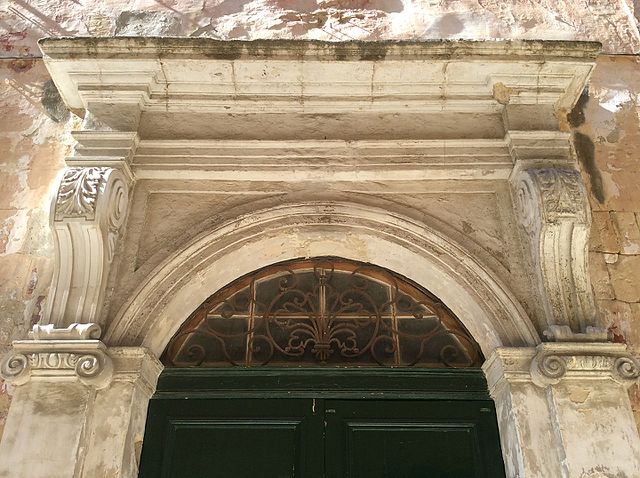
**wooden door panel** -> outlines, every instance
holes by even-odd
[[[498,478],[504,476],[492,403],[474,402],[414,401],[340,401],[326,400],[326,478]]]
[[[304,469],[303,459],[301,422],[285,420],[210,420],[184,421],[171,421],[168,437],[169,441],[168,451],[163,466],[163,477],[209,477],[213,475],[221,477],[247,478],[261,476],[272,478],[300,478]]]
[[[208,400],[153,401],[149,413],[149,425],[153,427],[148,430],[141,462],[140,478],[209,478],[214,476],[221,478],[319,478],[323,477],[322,448],[322,416],[313,415],[312,399],[291,400],[287,399],[260,400],[256,399],[236,400]]]

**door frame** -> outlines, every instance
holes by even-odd
[[[436,369],[363,367],[359,368],[299,367],[230,367],[226,368],[165,368],[159,377],[156,391],[151,400],[163,399],[206,398],[279,398],[283,397],[298,398],[342,398],[365,399],[377,398],[396,399],[487,400],[493,402],[489,394],[486,377],[481,369]]]
[[[191,403],[214,399],[312,399],[316,399],[389,401],[396,400],[432,401],[442,403],[460,402],[460,406],[473,405],[487,418],[490,412],[492,418],[483,429],[485,440],[493,443],[485,443],[489,450],[494,450],[498,459],[502,462],[502,454],[495,405],[489,394],[486,378],[481,369],[438,369],[365,367],[359,368],[319,368],[232,367],[226,368],[167,368],[160,375],[157,388],[149,403],[147,423],[140,465],[142,471],[147,466],[157,469],[157,451],[165,450],[166,420],[171,418],[167,410],[173,407],[170,402],[183,403],[186,399]]]

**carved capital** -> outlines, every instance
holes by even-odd
[[[483,367],[491,395],[496,398],[506,387],[534,385],[545,388],[565,383],[577,383],[585,387],[599,387],[608,382],[617,386],[628,387],[640,378],[640,361],[627,352],[626,345],[614,343],[594,343],[558,342],[541,344],[536,347],[498,347],[486,361]]]
[[[590,225],[590,217],[586,192],[580,173],[572,167],[546,167],[516,168],[511,178],[517,217],[521,227],[523,240],[529,250],[547,325],[551,334],[554,326],[568,327],[572,333],[586,334],[585,339],[594,338],[593,327],[587,335],[587,327],[594,326],[595,308],[588,270],[588,241]]]
[[[74,167],[65,169],[54,204],[54,224],[76,219],[82,219],[93,222],[101,229],[101,233],[106,236],[108,259],[108,263],[112,260],[120,227],[125,222],[128,206],[128,197],[129,189],[127,181],[121,172],[113,168],[103,167]]]
[[[585,190],[580,173],[574,169],[564,168],[547,167],[526,169],[520,172],[516,188],[517,205],[520,223],[530,234],[534,234],[540,223],[556,223],[562,220],[567,220],[577,223],[588,223],[588,213]]]
[[[113,363],[103,343],[96,338],[100,336],[100,328],[94,324],[73,324],[69,328],[60,330],[47,327],[46,332],[42,332],[42,327],[34,326],[31,340],[13,341],[13,351],[6,355],[0,365],[0,372],[3,378],[12,385],[19,386],[31,380],[64,381],[77,381],[97,389],[105,388],[111,381],[113,374]]]
[[[534,358],[532,359],[530,369],[532,380],[535,384],[544,387],[557,384],[562,380],[599,379],[612,379],[620,383],[630,385],[640,377],[640,362],[628,353],[624,345],[608,343],[586,343],[582,344],[568,343],[557,343],[553,344],[541,344]]]
[[[56,246],[56,266],[49,309],[49,321],[58,324],[97,321],[105,290],[108,276],[122,227],[126,220],[129,198],[129,185],[123,173],[117,169],[105,167],[74,167],[65,169],[56,198],[53,202],[52,225]]]

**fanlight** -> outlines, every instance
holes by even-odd
[[[194,312],[170,342],[163,357],[165,365],[175,367],[272,366],[317,366],[470,367],[479,366],[483,360],[479,347],[463,326],[444,305],[433,296],[402,278],[380,267],[339,259],[324,258],[309,260],[297,260],[267,267],[235,281],[210,297]]]

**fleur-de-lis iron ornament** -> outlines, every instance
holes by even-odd
[[[340,259],[323,259],[294,261],[266,268],[235,282],[213,295],[196,310],[170,342],[163,357],[167,366],[284,365],[353,365],[455,367],[473,367],[482,363],[482,356],[477,344],[451,312],[434,297],[407,281],[381,268]]]

